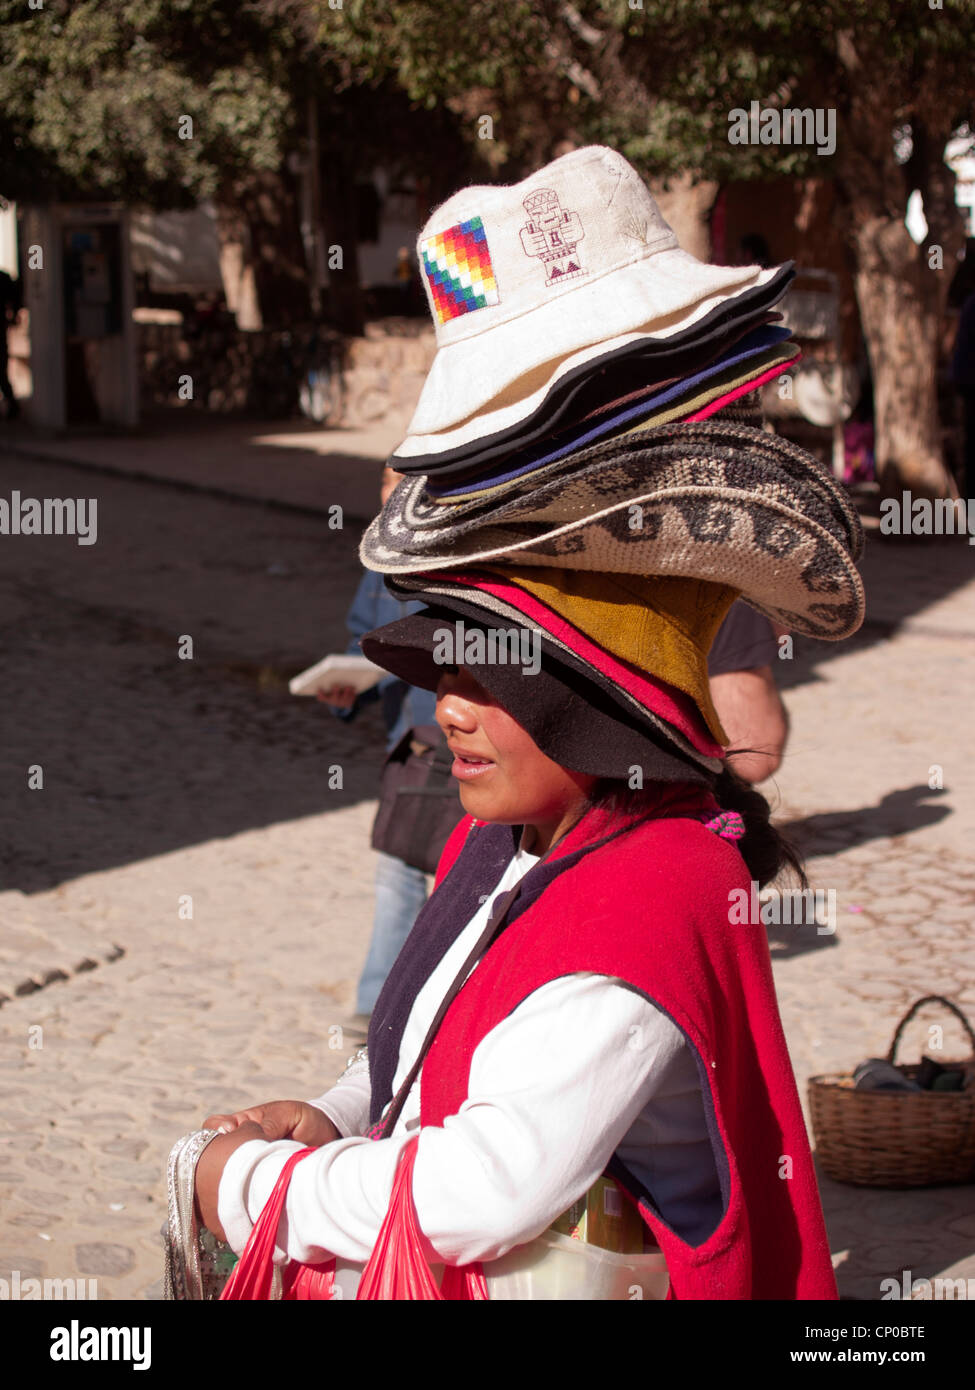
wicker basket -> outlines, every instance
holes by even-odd
[[[852,1075],[827,1075],[810,1078],[808,1092],[817,1160],[828,1177],[850,1184],[889,1188],[904,1188],[975,1182],[975,1070],[970,1059],[942,1063],[970,1068],[965,1090],[957,1092],[880,1092],[854,1089]],[[941,1003],[961,1020],[975,1052],[975,1033],[960,1008],[941,996],[926,996],[915,1002],[898,1024],[886,1060],[894,1065],[899,1040],[906,1025],[924,1005]],[[915,1080],[919,1065],[897,1065],[897,1071]]]

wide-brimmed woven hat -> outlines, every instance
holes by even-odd
[[[612,349],[648,336],[664,338],[686,329],[738,291],[766,283],[779,273],[776,267],[708,265],[682,250],[646,186],[626,160],[610,148],[594,146],[568,153],[516,185],[477,186],[462,190],[438,208],[421,231],[417,244],[418,260],[436,330],[438,350],[400,451],[410,452],[409,437],[425,436],[416,453],[457,444],[449,430],[493,404],[507,413],[495,416],[495,428],[508,426],[531,413],[533,395],[546,392],[554,378]]]
[[[793,631],[834,641],[857,630],[864,615],[863,586],[855,564],[863,549],[863,532],[855,509],[832,475],[808,453],[777,436],[718,416],[706,422],[655,427],[572,454],[533,475],[528,491],[486,503],[482,512],[468,502],[459,511],[426,498],[423,478],[403,478],[363,537],[359,553],[365,567],[391,575],[509,559],[528,564],[615,573],[679,575],[718,582],[738,590],[746,602]]]

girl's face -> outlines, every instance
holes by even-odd
[[[481,820],[534,827],[535,838],[522,847],[540,855],[575,822],[595,777],[565,769],[545,755],[536,745],[526,730],[478,683],[466,668],[446,667],[437,689],[436,719],[456,757],[451,771],[460,784],[460,798],[466,811]]]

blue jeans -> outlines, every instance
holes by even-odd
[[[373,929],[368,954],[358,984],[356,1011],[362,1014],[371,1014],[387,976],[427,898],[426,877],[422,871],[410,867],[397,858],[379,851],[375,877],[375,905]]]

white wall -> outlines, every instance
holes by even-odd
[[[215,211],[208,199],[192,211],[149,212],[132,210],[131,215],[131,240],[133,268],[137,276],[149,271],[150,286],[154,291],[196,293],[222,290]]]
[[[16,220],[17,208],[15,203],[8,203],[6,207],[0,209],[0,269],[17,278],[18,269],[17,260],[17,225]]]

